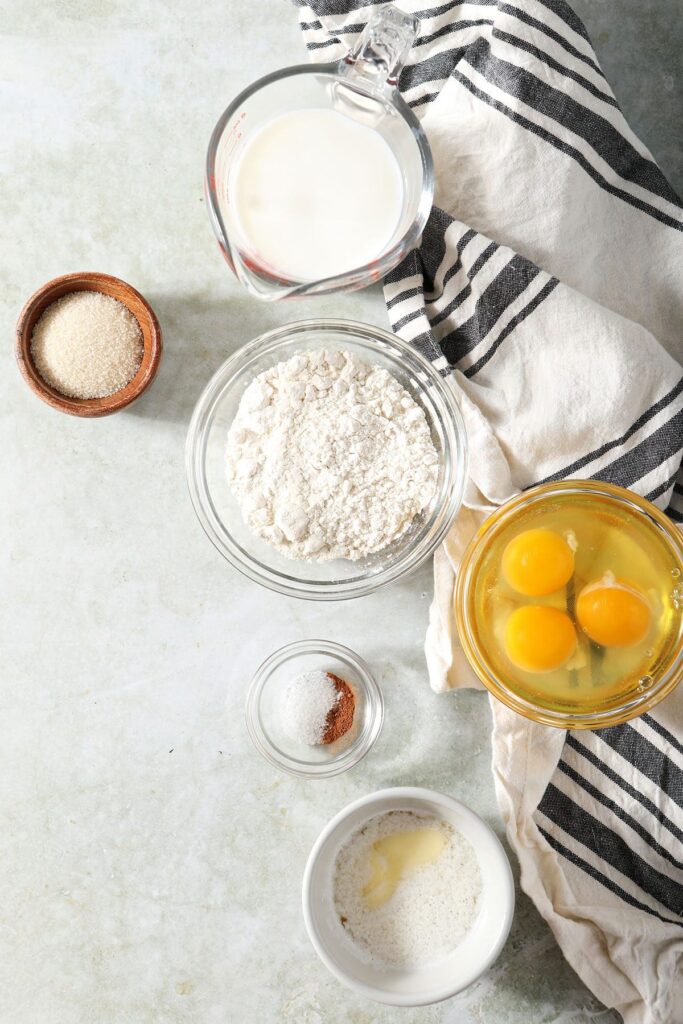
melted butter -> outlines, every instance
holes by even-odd
[[[422,828],[399,832],[378,840],[374,843],[370,852],[371,878],[362,891],[368,906],[372,910],[379,908],[391,898],[399,884],[406,874],[419,867],[434,863],[442,854],[447,842],[447,837],[443,832],[433,828]]]

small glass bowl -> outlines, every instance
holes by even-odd
[[[534,518],[550,507],[557,496],[573,495],[584,500],[593,496],[616,511],[621,510],[634,517],[644,517],[670,551],[672,562],[672,588],[676,578],[683,578],[683,545],[680,534],[668,517],[647,500],[624,488],[597,481],[568,480],[534,487],[507,502],[488,518],[472,539],[463,556],[456,580],[454,603],[455,619],[462,648],[473,669],[486,688],[511,709],[536,722],[566,729],[596,729],[623,723],[651,709],[673,690],[683,678],[683,630],[656,677],[648,677],[634,694],[622,694],[593,707],[555,709],[536,699],[528,692],[524,693],[495,668],[491,657],[480,641],[476,627],[475,584],[483,562],[494,540],[523,509],[530,526],[539,525]]]
[[[281,594],[315,600],[336,600],[364,596],[408,574],[430,555],[445,537],[460,508],[466,479],[467,445],[465,429],[453,389],[437,370],[411,345],[382,329],[352,321],[327,319],[296,322],[274,330],[243,346],[220,367],[199,399],[189,427],[186,450],[186,468],[191,499],[201,525],[218,551],[245,576]],[[424,411],[439,458],[438,488],[430,505],[397,540],[384,549],[356,561],[339,559],[323,562],[291,560],[249,530],[228,481],[226,457],[227,436],[244,391],[258,374],[302,351],[313,349],[350,351],[369,364],[379,366],[393,375]]]
[[[288,644],[272,653],[259,667],[250,684],[246,704],[246,721],[249,734],[257,749],[270,764],[290,774],[303,778],[326,778],[342,773],[357,764],[369,752],[380,732],[383,719],[383,699],[381,691],[368,666],[360,656],[345,646],[327,640],[306,640]],[[346,734],[333,743],[313,747],[293,741],[281,728],[279,706],[283,685],[296,676],[310,671],[328,671],[345,680],[353,691],[356,702],[353,725]]]

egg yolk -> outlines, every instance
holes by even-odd
[[[592,641],[604,647],[630,647],[642,641],[648,633],[652,618],[652,612],[646,597],[637,587],[624,581],[606,577],[583,588],[576,601],[576,616],[580,626]]]
[[[575,651],[577,643],[576,631],[570,618],[564,611],[547,606],[530,605],[517,608],[509,617],[505,632],[505,648],[508,656],[515,666],[527,672],[538,673],[550,671],[559,667],[567,661]]]
[[[508,584],[516,591],[527,596],[541,596],[551,594],[565,585],[572,575],[574,568],[574,555],[566,540],[556,532],[541,527],[522,532],[508,543],[502,557],[502,572]]]

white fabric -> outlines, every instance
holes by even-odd
[[[626,1024],[679,1024],[683,1019],[683,937],[680,923],[665,923],[623,903],[564,858],[556,856],[539,830],[539,821],[547,825],[541,814],[534,813],[562,752],[565,733],[528,722],[491,698],[494,707],[493,762],[496,794],[507,828],[508,838],[518,858],[521,871],[521,885],[549,925],[569,963],[598,998],[608,1006],[618,1010]],[[667,701],[661,708],[669,728],[681,734],[683,723],[680,701]],[[624,772],[629,782],[637,788],[643,783],[636,768]],[[584,741],[595,748],[601,747],[595,734],[586,733]],[[604,789],[618,801],[618,790],[608,782]],[[628,889],[628,881],[613,871],[609,875]],[[680,841],[672,840],[669,848],[680,857]],[[599,787],[599,771],[590,778]],[[575,848],[570,839],[565,845]]]
[[[457,371],[449,378],[459,392],[472,455],[467,505],[434,561],[435,589],[425,647],[431,686],[437,690],[481,685],[460,648],[453,613],[454,580],[464,548],[490,511],[527,485],[622,433],[680,377],[680,370],[662,346],[675,353],[683,338],[683,237],[595,188],[580,167],[477,100],[451,78],[422,118],[436,157],[437,205],[463,223],[527,256],[563,282],[525,324],[534,334],[511,335],[491,377],[476,384]],[[492,760],[497,798],[511,845],[520,862],[522,886],[550,926],[568,961],[599,999],[620,1012],[626,1024],[679,1024],[683,1019],[683,936],[680,925],[662,922],[628,906],[548,846],[534,813],[555,772],[566,734],[527,722],[491,697],[493,723]],[[636,487],[644,495],[675,472],[675,457]],[[666,704],[676,735],[683,738],[683,692]],[[625,764],[627,780],[639,787],[638,771]],[[541,166],[543,174],[531,179],[527,169]],[[591,476],[600,462],[577,474]],[[657,503],[666,506],[670,496],[666,492]]]
[[[484,106],[451,78],[422,119],[436,157],[437,205],[460,221],[527,256],[563,282],[527,323],[534,336],[510,337],[490,379],[474,384],[457,371],[449,377],[458,391],[472,453],[467,508],[434,560],[435,589],[425,647],[431,685],[436,691],[481,685],[460,648],[453,613],[453,592],[458,565],[468,541],[491,511],[525,486],[622,433],[680,377],[680,371],[663,346],[680,357],[683,334],[683,237],[594,187],[580,167],[496,111]],[[550,926],[568,961],[599,999],[620,1012],[626,1024],[680,1024],[683,1020],[683,936],[680,924],[665,923],[628,906],[548,846],[534,813],[556,769],[566,734],[527,722],[492,697],[492,762],[497,798],[510,843],[520,862],[522,886]],[[683,738],[683,693],[677,693],[657,713],[669,716],[675,735]],[[674,459],[634,488],[646,494],[675,471]],[[625,778],[637,789],[641,784],[638,771],[624,763]],[[575,475],[588,476],[599,470],[600,461]],[[532,178],[527,169],[536,167],[543,173]],[[670,497],[666,492],[657,503],[665,507]],[[568,849],[577,846],[558,832]]]
[[[602,74],[584,28],[564,0],[479,0],[426,5],[423,0],[402,0],[396,5],[421,17],[419,37],[399,81],[403,97],[421,121],[435,155],[436,205],[420,246],[385,282],[385,297],[393,329],[420,349],[448,376],[460,402],[469,437],[470,465],[465,507],[435,560],[435,588],[426,643],[430,683],[438,691],[477,684],[458,643],[452,608],[455,577],[465,545],[489,512],[516,493],[547,478],[605,478],[646,495],[679,522],[683,521],[683,392],[679,360],[683,349],[683,219],[679,201],[626,122]],[[627,1024],[683,1024],[683,687],[653,712],[633,723],[597,733],[569,733],[534,725],[492,699],[494,784],[510,843],[521,863],[521,885],[549,924],[568,960],[600,1000],[619,1011]],[[383,5],[359,0],[295,0],[313,59],[336,60],[356,40],[366,20]]]

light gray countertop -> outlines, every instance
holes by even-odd
[[[613,1023],[566,964],[549,931],[527,899],[520,894],[511,937],[496,966],[466,993],[438,1007],[401,1011],[376,1006],[343,990],[318,961],[303,931],[299,884],[306,855],[323,824],[348,801],[383,785],[415,783],[461,797],[501,833],[489,767],[489,712],[486,695],[467,691],[437,698],[428,688],[422,646],[431,591],[431,567],[369,599],[330,605],[287,600],[248,583],[223,562],[202,534],[187,497],[182,450],[191,409],[208,378],[226,357],[250,338],[294,318],[333,314],[386,324],[379,291],[289,305],[259,305],[239,290],[222,261],[210,231],[202,193],[203,154],[214,122],[235,92],[264,72],[305,59],[293,12],[283,0],[223,2],[88,0],[4,0],[0,56],[2,105],[0,218],[3,228],[2,468],[0,657],[2,662],[0,970],[0,1024],[224,1024],[228,1022],[316,1024],[542,1024]],[[133,283],[150,299],[164,328],[166,353],[155,386],[131,409],[106,420],[81,421],[55,413],[28,392],[13,363],[10,340],[18,309],[30,292],[54,275],[84,269],[109,272]],[[369,660],[385,691],[387,723],[374,751],[355,770],[338,779],[309,784],[276,773],[251,749],[242,708],[248,679],[264,656],[283,642],[317,635],[347,643]],[[672,71],[632,52],[616,93],[677,184],[681,182],[680,150],[667,135],[679,84]],[[577,7],[597,29],[595,43],[614,79],[625,66],[618,53],[625,14],[610,38],[602,39],[619,11],[668,9],[671,25],[637,35],[644,52],[674,56],[682,49],[675,3],[583,3]]]

